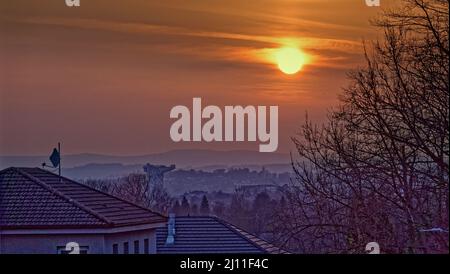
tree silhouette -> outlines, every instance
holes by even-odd
[[[448,253],[449,179],[449,88],[448,83],[449,49],[448,34],[449,30],[448,1],[438,0],[404,0],[402,8],[385,13],[373,23],[384,31],[384,39],[365,46],[366,66],[349,73],[350,84],[343,92],[340,106],[330,113],[328,122],[321,128],[308,121],[303,125],[301,134],[292,139],[300,156],[294,162],[297,182],[286,195],[288,210],[279,211],[277,222],[280,242],[295,250],[306,252],[363,252],[367,242],[377,241],[385,253]]]
[[[199,209],[197,204],[193,203],[192,204],[190,210],[190,216],[197,216],[199,213]]]
[[[213,211],[214,215],[219,216],[217,217],[222,217],[224,215],[226,208],[225,204],[223,202],[219,201],[218,201],[214,203]]]
[[[163,214],[167,214],[173,202],[171,197],[162,185],[156,185],[150,182],[148,178],[145,174],[134,173],[116,179],[100,180],[89,180],[84,183],[100,190],[104,191],[121,198],[148,208],[152,209],[152,210]]]
[[[181,206],[178,200],[177,199],[174,203],[171,211],[173,211],[170,213],[174,213],[176,215],[180,215],[181,213]]]
[[[227,209],[226,219],[235,225],[244,229],[249,230],[251,229],[251,220],[249,212],[250,207],[243,194],[242,191],[237,190],[233,193],[229,207]]]
[[[204,216],[206,216],[210,214],[210,209],[209,202],[206,196],[207,195],[203,195],[200,207],[200,214]]]
[[[182,201],[181,206],[181,210],[180,215],[182,216],[186,216],[190,215],[190,205],[188,201],[184,195]]]
[[[256,196],[253,202],[252,209],[253,218],[252,227],[252,231],[258,236],[262,233],[266,232],[268,230],[269,220],[271,220],[273,214],[272,205],[271,207],[272,201],[269,195],[265,192],[259,192]]]

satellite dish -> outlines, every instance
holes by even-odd
[[[59,152],[55,147],[52,153],[49,158],[52,164],[55,168],[59,166],[60,162],[60,154]]]

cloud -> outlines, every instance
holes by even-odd
[[[14,23],[38,25],[50,27],[62,27],[82,29],[103,32],[112,32],[143,36],[148,38],[157,37],[157,41],[153,40],[147,45],[134,44],[135,48],[140,46],[145,48],[162,46],[158,50],[179,54],[196,55],[202,59],[222,60],[249,63],[266,63],[270,60],[264,56],[271,50],[287,44],[294,44],[313,56],[316,62],[314,66],[336,66],[336,61],[343,61],[349,53],[359,52],[362,48],[361,42],[344,39],[321,38],[310,36],[276,37],[269,35],[254,35],[235,32],[206,31],[174,26],[169,26],[136,22],[125,22],[83,18],[41,17],[12,18],[3,16],[3,20]]]
[[[134,0],[120,1],[94,0],[84,1],[80,9],[66,8],[63,1],[45,0],[0,1],[0,58],[4,65],[0,67],[0,75],[4,87],[0,92],[0,130],[9,133],[0,153],[45,152],[55,136],[55,124],[60,129],[58,138],[62,139],[72,147],[75,153],[84,150],[108,153],[143,153],[174,148],[167,135],[168,111],[173,105],[188,103],[196,95],[216,105],[227,104],[280,105],[280,136],[288,136],[293,133],[305,111],[315,113],[318,118],[334,102],[341,87],[347,83],[346,72],[363,61],[361,38],[371,39],[376,35],[368,25],[369,14],[376,14],[374,9],[367,8],[362,0],[226,0],[178,0],[164,1]],[[287,45],[298,46],[314,60],[297,75],[289,76],[282,74],[267,56],[276,48]],[[280,140],[286,145],[290,140]],[[54,115],[56,106],[59,115]]]

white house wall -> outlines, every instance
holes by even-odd
[[[156,253],[156,236],[154,228],[146,230],[132,231],[107,234],[65,234],[60,232],[57,234],[31,234],[11,234],[13,233],[3,234],[0,238],[0,254],[57,254],[58,247],[65,247],[67,243],[72,242],[78,243],[80,247],[88,246],[88,254],[113,254],[113,244],[118,244],[120,254],[123,254],[123,242],[129,242],[129,253],[134,254],[134,241],[138,240],[140,242],[139,247],[139,253],[144,255],[144,240],[149,238],[149,253],[152,254]]]

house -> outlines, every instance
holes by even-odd
[[[156,233],[157,237],[157,252],[163,254],[200,254],[223,253],[231,254],[236,253],[240,254],[247,253],[258,254],[256,253],[267,254],[287,254],[287,252],[241,229],[216,217],[205,216],[197,216],[175,217],[173,215],[169,217],[169,222],[165,228],[158,228]]]
[[[18,168],[12,167],[0,171],[0,254],[30,253],[35,254],[53,254],[73,252],[95,254],[114,254],[197,253],[286,253],[286,252],[216,217],[176,217],[172,215],[168,218],[152,211],[69,179],[39,168]]]
[[[0,172],[0,253],[40,253],[49,254],[64,253],[71,249],[72,244],[78,245],[80,253],[156,253],[156,228],[166,225],[167,218],[144,208],[112,196],[66,178],[58,176],[48,171],[38,168],[8,168]]]

